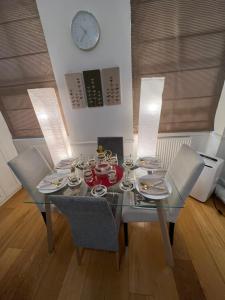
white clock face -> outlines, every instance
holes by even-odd
[[[100,29],[98,23],[96,19],[91,13],[84,11],[79,11],[74,17],[72,21],[71,30],[72,37],[74,41],[77,46],[78,47],[83,50],[89,50],[95,47],[99,40],[100,36]]]

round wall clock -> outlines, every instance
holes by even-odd
[[[77,47],[82,50],[90,50],[94,48],[97,44],[99,40],[100,36],[100,28],[98,22],[94,16],[94,15],[86,11],[79,11],[74,17],[72,21],[71,28],[71,32],[73,40]]]

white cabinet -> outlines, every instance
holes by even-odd
[[[12,138],[4,119],[1,113],[0,114],[0,205],[13,195],[15,192],[19,190],[21,186],[19,182],[10,169],[6,163],[17,155],[17,152],[13,143]]]
[[[224,162],[224,160],[220,158],[214,156],[214,157],[206,155],[207,154],[200,153],[200,154],[204,160],[205,165],[204,168],[195,184],[191,192],[191,196],[200,201],[203,202],[207,201],[215,189],[217,183],[223,168]]]

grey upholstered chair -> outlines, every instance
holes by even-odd
[[[7,163],[12,170],[23,186],[28,192],[33,200],[37,205],[42,215],[45,222],[46,222],[46,216],[44,202],[44,195],[38,191],[36,187],[41,180],[48,174],[52,171],[52,170],[48,163],[42,155],[37,149],[33,147],[26,150]]]
[[[103,149],[111,150],[112,152],[117,154],[117,156],[119,164],[122,164],[123,162],[124,153],[123,152],[123,137],[98,137],[98,146],[101,145],[105,148]]]
[[[178,191],[180,205],[178,206],[182,207],[186,199],[190,193],[195,183],[202,171],[204,167],[204,162],[201,156],[197,153],[190,147],[186,145],[182,145],[182,146],[171,164],[167,171],[166,176],[172,180]],[[126,206],[124,206],[122,213],[122,219],[124,223],[125,237],[125,241],[128,245],[128,227],[127,223],[132,222],[146,222],[157,221],[158,219],[157,210],[152,210],[138,209]],[[179,214],[180,208],[169,208],[166,213],[167,213],[167,219],[169,223],[169,231],[171,244],[173,244],[174,229],[177,218]],[[125,195],[124,200],[124,204],[131,200]]]
[[[71,227],[73,237],[76,249],[78,263],[79,265],[81,260],[80,249],[78,248],[88,248],[92,249],[114,251],[116,254],[117,267],[119,270],[119,261],[120,257],[119,252],[119,235],[121,220],[121,211],[122,195],[115,194],[118,198],[116,202],[120,205],[114,206],[113,210],[105,198],[83,197],[66,196],[54,195],[50,195],[49,198],[54,205],[65,215]]]

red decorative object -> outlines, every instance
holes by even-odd
[[[116,184],[116,183],[120,182],[123,176],[123,171],[124,171],[122,167],[117,165],[112,167],[112,169],[114,169],[116,171],[117,179],[115,183],[110,183],[108,179],[108,175],[96,175],[95,170],[95,169],[92,170],[93,174],[93,179],[90,181],[86,181],[85,179],[86,184],[90,187],[92,187],[98,184],[101,184],[107,186],[105,187],[109,187]]]

